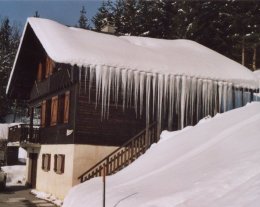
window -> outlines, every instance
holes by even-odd
[[[54,96],[53,98],[52,96],[51,103],[51,121],[50,125],[53,126],[57,124],[58,116],[58,96]]]
[[[65,155],[63,154],[55,154],[54,157],[54,171],[58,174],[62,174],[64,173],[65,165]]]
[[[42,154],[42,169],[46,172],[50,170],[51,158],[51,154]]]

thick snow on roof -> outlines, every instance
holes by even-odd
[[[245,206],[258,207],[260,202],[260,141],[259,137],[260,131],[260,103],[251,103],[244,107],[227,112],[223,114],[218,114],[214,118],[204,120],[194,127],[188,127],[181,131],[170,133],[163,133],[160,142],[154,145],[142,156],[129,166],[115,175],[107,177],[106,190],[106,206],[113,206],[128,207],[139,206],[146,207],[150,206],[159,207],[173,206],[184,207],[220,207],[240,207]],[[89,207],[101,206],[102,200],[102,178],[96,178],[74,187],[69,193],[65,199],[63,207],[69,207],[73,206],[84,207],[87,203]]]
[[[255,78],[250,70],[239,64],[210,49],[190,40],[167,40],[139,37],[119,37],[76,28],[68,27],[47,19],[35,18],[28,18],[27,24],[30,25],[49,56],[55,61],[61,63],[75,64],[79,66],[98,65],[105,65],[125,69],[129,69],[155,73],[186,75],[212,79],[223,80],[247,87],[258,87],[255,83]]]

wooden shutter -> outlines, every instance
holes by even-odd
[[[50,170],[51,158],[51,154],[47,154],[47,158],[48,158],[46,165],[47,163],[46,170],[49,171]]]
[[[54,69],[53,65],[53,61],[47,56],[46,61],[46,69],[45,78],[48,78],[48,76],[52,75],[53,71],[53,67]]]
[[[37,76],[37,80],[38,82],[42,80],[42,63],[39,63],[38,67]]]
[[[53,98],[52,96],[51,107],[51,124],[49,125],[53,126],[57,124],[58,106],[58,96],[54,96]]]
[[[41,126],[44,127],[46,126],[46,101],[43,101],[41,107]]]
[[[45,154],[42,154],[42,167],[40,167],[44,170],[45,157]]]
[[[69,121],[69,111],[70,105],[69,107],[70,103],[70,93],[68,90],[65,94],[64,107],[64,123],[68,123]]]
[[[57,154],[55,154],[54,157],[54,172],[57,172]]]

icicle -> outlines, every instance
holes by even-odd
[[[112,86],[112,84],[114,76],[114,69],[113,67],[109,67],[108,70],[109,76],[108,74],[108,79],[107,90],[106,88],[107,92],[107,116],[106,116],[108,120],[109,115],[110,101]]]
[[[197,116],[197,122],[199,121],[202,116],[201,113],[202,115],[201,111],[202,113],[202,86],[203,82],[202,79],[198,79],[197,82],[197,111],[196,109],[197,113],[196,112]]]
[[[125,69],[121,71],[122,88],[122,93],[123,107],[123,111],[125,111],[126,101],[126,94],[127,78],[127,69],[126,71]]]
[[[213,82],[212,80],[208,80],[207,89],[207,95],[208,93],[207,101],[208,101],[207,105],[208,109],[207,108],[208,115],[211,115],[212,117],[213,113],[213,109],[212,105],[213,99],[212,101],[213,97]]]
[[[115,90],[114,99],[116,107],[118,106],[119,92],[120,84],[121,70],[117,68],[115,68],[115,72],[114,85],[114,89],[115,87],[114,92]]]
[[[184,127],[185,116],[186,100],[187,82],[186,84],[187,79],[186,76],[182,76],[181,92],[181,107],[180,105],[181,109],[181,129],[185,128]]]
[[[106,115],[107,98],[108,92],[109,88],[108,90],[108,86],[109,68],[107,66],[103,66],[102,68],[101,81],[102,82],[101,87],[102,91],[101,89],[102,96],[101,94],[102,98],[102,103],[101,108],[102,106],[101,113],[101,118],[103,119]]]
[[[100,98],[101,86],[101,82],[102,80],[101,81],[102,76],[101,78],[102,72],[102,67],[99,65],[97,65],[96,68],[96,106],[97,108],[97,103],[98,105]]]
[[[140,88],[139,86],[140,82],[139,78],[140,80],[140,73],[137,71],[135,71],[134,74],[134,106],[136,114],[136,118],[137,118],[138,112],[138,108],[139,92]]]
[[[193,126],[194,122],[194,114],[195,112],[194,107],[196,98],[197,88],[197,78],[193,77],[192,79],[191,86],[191,99],[190,104],[191,102],[190,106],[191,104],[191,113],[190,111],[191,117],[191,123]]]
[[[81,69],[83,68],[79,67],[79,95],[81,91],[81,75],[82,77]]]
[[[151,75],[149,74],[147,74],[146,79],[146,125],[148,128],[150,121],[150,102],[151,86]]]
[[[208,84],[207,80],[203,80],[202,83],[202,110],[203,114],[202,114],[204,118],[207,114],[208,116],[208,110],[207,112],[208,107],[207,106],[208,102],[207,98],[208,98],[207,94],[207,90]]]
[[[140,85],[139,83],[140,91],[140,117],[142,117],[143,106],[143,102],[145,87],[145,73],[141,72],[140,75]]]
[[[226,112],[227,110],[227,84],[225,81],[223,84],[223,96],[222,100],[223,106],[223,112]]]
[[[133,87],[134,72],[132,70],[128,70],[127,73],[127,107],[131,106],[132,93]]]
[[[159,132],[161,131],[162,121],[162,100],[163,96],[164,82],[163,84],[164,80],[163,75],[159,74],[158,75],[158,85],[157,102],[157,127],[158,127],[157,131]]]
[[[189,124],[188,120],[189,122],[189,113],[190,103],[189,105],[190,97],[191,79],[190,77],[186,77],[186,87],[185,102],[185,110],[184,108],[185,112],[184,125],[183,127],[188,125]]]
[[[89,67],[85,67],[84,70],[84,90],[86,94],[87,88],[87,78]]]
[[[92,64],[89,69],[89,74],[90,72],[89,79],[89,104],[91,101],[91,93],[92,85],[95,73],[95,68]]]
[[[176,91],[176,114],[180,115],[181,114],[180,111],[180,107],[181,95],[181,91],[180,82],[181,84],[180,76],[176,76],[176,82],[175,80],[176,86],[175,85]]]
[[[168,108],[167,106],[168,100],[169,96],[168,98],[168,94],[169,80],[168,82],[169,78],[169,75],[165,74],[164,77],[164,89],[163,100],[163,104],[164,112],[163,117],[166,117],[166,109]]]
[[[213,99],[214,111],[214,115],[219,112],[218,109],[219,111],[218,106],[218,98],[217,100],[218,96],[218,85],[217,81],[214,81],[213,86],[213,92],[214,98]]]
[[[219,107],[218,111],[221,112],[222,112],[223,104],[223,82],[218,82],[218,90],[219,98],[218,103],[219,101]]]
[[[230,83],[228,84],[227,95],[228,100],[227,103],[227,110],[229,110],[233,109],[233,99],[232,84]]]
[[[153,120],[155,117],[155,104],[157,99],[156,95],[157,87],[156,89],[157,82],[157,78],[158,80],[157,75],[158,74],[153,74],[152,82],[152,86],[153,98],[153,111],[152,109]]]
[[[175,87],[175,76],[172,76],[171,74],[169,81],[169,105],[168,109],[169,107],[168,120],[168,130],[173,130],[173,124],[174,108],[174,103]]]

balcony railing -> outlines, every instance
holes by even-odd
[[[18,142],[23,143],[21,142],[32,143],[40,143],[39,130],[39,126],[32,126],[32,127],[28,124],[20,124],[10,127],[9,126],[8,142]]]

